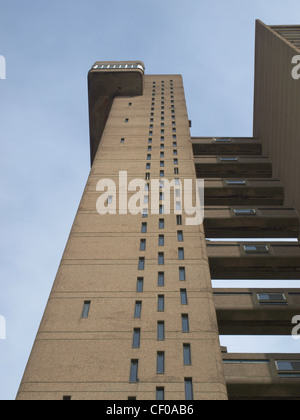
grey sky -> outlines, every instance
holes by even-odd
[[[141,60],[145,62],[147,74],[179,73],[183,75],[189,116],[193,120],[192,136],[252,136],[252,128],[254,49],[255,19],[259,18],[269,24],[300,24],[299,0],[153,0],[147,2],[142,0],[54,0],[50,1],[32,0],[0,0],[0,54],[7,59],[7,80],[0,80],[0,164],[1,264],[0,315],[5,315],[7,322],[7,341],[0,340],[0,399],[14,399],[16,394],[80,199],[89,170],[89,138],[86,76],[90,66],[97,60]],[[298,351],[300,343],[287,338],[250,339],[242,338],[221,340],[231,351]]]

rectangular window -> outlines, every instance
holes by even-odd
[[[163,352],[157,352],[157,374],[164,374],[165,370],[165,353]]]
[[[148,161],[151,160],[151,154],[149,154],[148,153],[147,158]]]
[[[178,158],[174,159],[174,165],[178,165],[178,159],[176,159]]]
[[[178,150],[176,149],[173,150],[173,155],[176,156],[178,155]]]
[[[258,299],[261,304],[287,304],[287,300],[285,294],[283,293],[258,293],[257,295]]]
[[[147,172],[145,175],[145,180],[150,180],[150,173]]]
[[[295,372],[300,373],[300,360],[280,360],[282,361],[275,361],[277,369],[279,372],[290,372],[288,373]]]
[[[179,170],[176,166],[176,168],[174,168],[174,174],[177,175],[179,174]]]
[[[165,156],[164,152],[160,152],[160,157],[162,158],[166,157]]]
[[[131,360],[130,378],[130,382],[133,383],[139,382],[138,381],[138,360]]]
[[[177,225],[180,226],[182,225],[182,215],[177,215],[176,217]]]
[[[141,293],[143,292],[144,280],[143,278],[138,278],[137,281],[137,293]]]
[[[135,348],[140,348],[140,336],[141,330],[139,328],[135,328],[137,329],[134,329],[133,336],[133,343],[132,347]]]
[[[141,233],[147,233],[147,223],[142,223]]]
[[[140,251],[145,251],[146,249],[146,239],[141,239],[140,242]]]
[[[157,401],[161,401],[165,400],[165,391],[163,387],[157,387],[156,390],[156,399]]]
[[[86,301],[85,300],[82,314],[82,318],[86,319],[88,318],[90,309],[91,301]]]
[[[138,270],[144,270],[145,266],[145,259],[144,257],[140,257],[139,259]]]
[[[179,270],[179,275],[180,281],[186,281],[186,276],[185,267],[180,267]]]
[[[190,344],[185,344],[183,345],[183,349],[184,365],[186,366],[191,365],[191,348]]]
[[[121,138],[121,139],[120,143],[123,144],[125,143],[125,138]]]
[[[164,161],[160,161],[160,167],[164,167],[165,165]]]
[[[160,204],[162,205],[159,205],[159,214],[162,214],[160,215],[164,214],[164,205]]]
[[[188,333],[189,331],[189,318],[187,314],[182,314],[182,332],[184,333]]]
[[[184,248],[178,248],[178,259],[180,260],[184,260]]]
[[[164,265],[164,253],[160,252],[159,254],[158,252],[158,264],[160,265]]]
[[[270,249],[268,245],[254,245],[250,244],[248,245],[244,245],[243,248],[246,254],[266,254],[270,253]]]
[[[178,242],[183,242],[183,231],[177,231],[177,238]]]
[[[163,272],[159,272],[158,275],[158,287],[164,287],[165,279],[165,273]]]
[[[141,318],[141,317],[142,301],[136,301],[135,303],[135,307],[134,318]]]
[[[146,170],[150,170],[151,169],[151,165],[152,164],[148,163],[146,165]]]
[[[164,235],[159,235],[159,239],[158,244],[160,246],[164,246]]]
[[[193,383],[191,378],[185,378],[185,400],[190,401],[194,399],[193,394]]]
[[[257,213],[255,209],[234,209],[234,215],[237,216],[257,216]]]
[[[165,223],[164,219],[159,219],[159,228],[160,230],[165,228]]]
[[[160,177],[164,177],[165,174],[163,169],[162,171],[161,169],[160,173]]]
[[[186,289],[181,289],[180,291],[181,303],[182,305],[186,305],[188,304],[187,293]]]
[[[157,326],[157,339],[158,341],[162,341],[165,340],[165,326],[164,321],[158,321]]]
[[[246,185],[246,181],[244,180],[229,180],[231,181],[226,181],[226,185],[229,186],[244,186]]]
[[[158,298],[158,312],[164,312],[165,308],[165,299],[164,295],[159,295]]]
[[[161,192],[159,194],[159,200],[162,201],[164,200],[164,194],[165,193]]]

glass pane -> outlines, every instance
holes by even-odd
[[[138,382],[138,361],[136,360],[132,360],[131,363],[130,380],[130,382]]]
[[[142,302],[136,302],[135,307],[134,319],[135,318],[140,318],[141,316],[141,312]]]
[[[164,394],[164,388],[157,388],[156,391],[156,400],[163,400],[165,399]]]
[[[193,386],[192,379],[185,379],[185,399],[188,400],[193,400]]]
[[[190,345],[185,345],[183,346],[184,358],[184,365],[191,365],[191,350]]]
[[[158,354],[157,352],[157,373],[161,374],[164,373],[165,366],[165,356],[163,352],[159,352]]]
[[[140,329],[136,329],[134,330],[133,339],[133,348],[140,348]]]

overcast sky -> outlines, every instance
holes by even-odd
[[[89,140],[87,90],[87,71],[96,60],[143,60],[148,74],[183,74],[189,117],[193,120],[192,136],[252,136],[255,19],[260,19],[269,24],[300,24],[299,0],[148,0],[50,0],[0,0],[0,55],[4,56],[7,64],[7,80],[0,80],[0,190],[1,234],[0,251],[1,265],[0,314],[7,319],[7,340],[0,340],[0,399],[14,399],[50,292],[89,171]],[[222,339],[222,344],[228,344],[230,351],[276,352],[283,351],[298,352],[300,343],[287,338],[254,338],[237,337]],[[290,281],[287,286],[297,284]]]

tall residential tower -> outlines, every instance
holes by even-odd
[[[96,62],[88,75],[89,94],[91,170],[17,397],[18,400],[43,399],[152,400],[156,399],[201,400],[300,398],[300,354],[229,354],[220,345],[219,335],[292,335],[293,317],[300,314],[300,290],[284,288],[284,279],[300,279],[300,247],[297,242],[245,242],[242,238],[299,238],[300,191],[297,187],[300,152],[300,81],[292,77],[293,57],[300,54],[300,27],[270,27],[257,20],[254,138],[192,138],[181,75],[146,75],[143,62]],[[205,224],[188,224],[183,200],[187,196],[186,179],[195,187],[197,179],[205,179]],[[282,289],[212,289],[212,279],[282,279]],[[151,211],[152,198],[158,196],[157,212]],[[172,182],[169,212],[167,188],[168,181]],[[240,238],[240,242],[220,242],[220,238]],[[135,201],[139,208],[131,208]],[[143,188],[137,189],[143,179]]]

